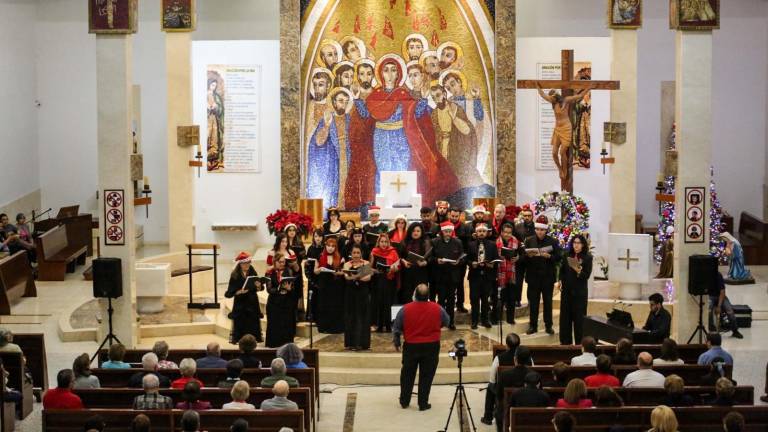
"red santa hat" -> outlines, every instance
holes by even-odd
[[[487,224],[483,223],[479,223],[475,226],[475,230],[476,232],[481,230],[486,231],[488,231],[489,228],[488,228]]]
[[[292,227],[298,231],[297,225],[296,225],[293,223],[289,223],[284,226],[283,231],[285,232],[289,231],[287,230]]]
[[[453,224],[449,221],[445,221],[440,224],[440,227],[441,231],[453,231],[455,228]]]
[[[368,213],[369,215],[374,214],[380,215],[380,207],[376,206],[371,206],[370,208],[369,206]]]
[[[486,213],[486,209],[484,205],[477,205],[472,208],[472,214],[482,213],[484,214]]]
[[[538,229],[545,229],[545,230],[549,228],[549,223],[548,218],[544,215],[542,214],[537,217],[535,221],[535,228]]]
[[[253,260],[252,259],[251,255],[244,251],[243,251],[239,253],[235,259],[235,264],[249,263]]]

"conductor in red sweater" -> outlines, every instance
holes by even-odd
[[[400,394],[399,401],[403,409],[409,407],[417,370],[419,371],[418,399],[419,411],[430,410],[429,395],[439,359],[441,328],[449,325],[449,316],[439,304],[429,301],[429,289],[426,284],[421,284],[416,287],[414,295],[414,301],[403,306],[396,316],[393,326],[393,342],[396,349],[400,350],[400,336],[403,335],[405,340],[402,351],[402,365],[400,377]]]

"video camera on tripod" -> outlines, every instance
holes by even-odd
[[[453,360],[462,359],[468,355],[468,352],[466,348],[466,344],[463,339],[459,339],[454,342],[454,345],[448,353],[449,357],[453,359]]]

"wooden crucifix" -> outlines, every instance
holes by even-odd
[[[558,168],[559,176],[561,180],[561,190],[573,194],[573,164],[574,152],[572,115],[571,111],[574,105],[590,90],[620,90],[620,81],[608,81],[574,80],[574,50],[561,50],[561,80],[517,80],[517,89],[539,89],[541,96],[553,105],[556,118],[556,124],[552,138],[552,146],[553,158]],[[553,90],[548,94],[543,93],[542,89],[560,89],[562,93],[558,94]],[[579,90],[575,94],[574,90]]]

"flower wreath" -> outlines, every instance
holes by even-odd
[[[566,246],[572,237],[578,234],[587,235],[587,230],[589,227],[589,209],[586,203],[581,197],[564,192],[546,192],[537,200],[532,203],[531,207],[535,214],[546,214],[550,220],[550,226],[548,234],[558,240],[562,246]]]

